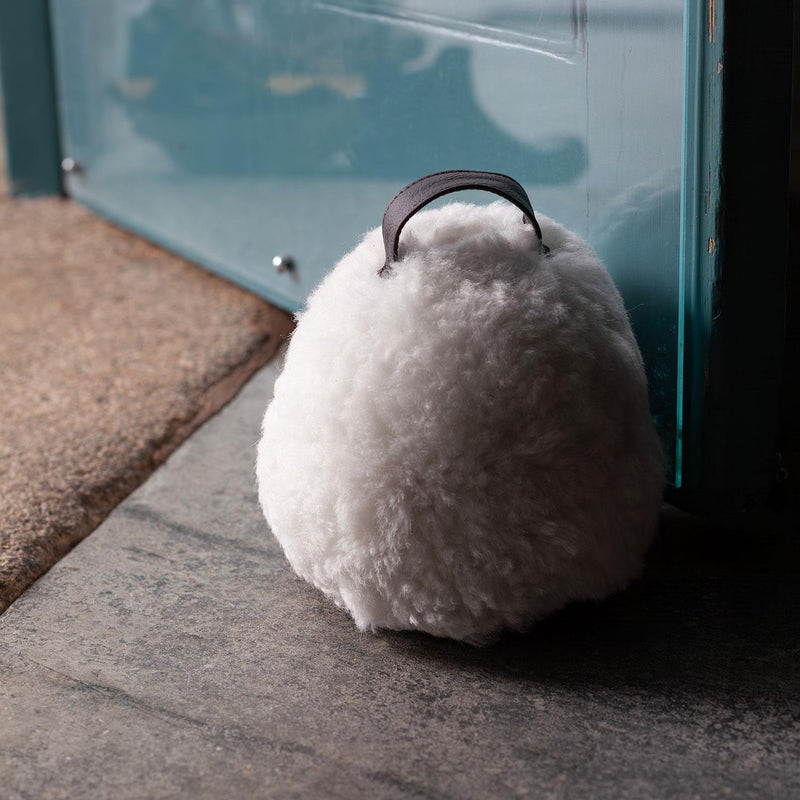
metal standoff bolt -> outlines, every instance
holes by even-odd
[[[82,166],[79,162],[74,159],[70,157],[65,157],[61,163],[61,167],[64,173],[70,174],[73,173],[80,173],[82,170]]]
[[[284,254],[285,255],[276,255],[272,260],[273,267],[275,268],[276,272],[281,273],[295,270],[295,262],[292,256]]]

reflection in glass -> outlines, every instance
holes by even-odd
[[[68,176],[69,192],[103,212],[292,309],[300,308],[315,284],[364,231],[378,224],[385,204],[403,184],[425,173],[452,168],[487,169],[511,174],[527,187],[535,207],[589,239],[606,261],[628,305],[647,364],[653,408],[669,454],[673,452],[677,429],[679,171],[682,126],[683,0],[291,0],[52,0],[65,153],[84,164],[83,174]],[[277,253],[290,253],[297,267],[289,274],[275,274],[270,261]]]

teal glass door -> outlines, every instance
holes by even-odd
[[[385,204],[402,185],[427,172],[456,168],[492,170],[511,174],[527,188],[535,208],[586,237],[605,260],[624,297],[647,364],[653,412],[664,441],[673,482],[680,482],[680,409],[682,401],[682,295],[686,265],[680,238],[688,177],[681,171],[687,89],[694,79],[686,45],[699,23],[681,0],[215,0],[51,0],[63,151],[77,166],[66,177],[67,192],[99,212],[223,274],[290,310],[301,308],[308,293],[364,231],[379,224]],[[291,255],[296,269],[277,273],[271,261],[278,255]]]

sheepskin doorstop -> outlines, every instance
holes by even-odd
[[[427,176],[405,187],[388,205],[381,229],[372,230],[335,267],[312,294],[294,332],[264,421],[257,459],[259,496],[267,521],[295,571],[351,614],[359,630],[414,629],[479,645],[506,629],[522,630],[573,600],[602,598],[626,586],[638,573],[655,529],[664,480],[661,446],[650,417],[644,366],[621,299],[600,259],[585,242],[549,218],[535,216],[523,187],[496,172],[450,171]],[[504,198],[486,206],[456,203],[421,211],[431,200],[461,189],[487,190]]]

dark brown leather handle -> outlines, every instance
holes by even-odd
[[[524,187],[508,176],[498,173],[464,170],[451,170],[427,175],[411,183],[398,192],[388,205],[383,218],[382,231],[385,250],[385,262],[378,274],[384,277],[391,269],[392,263],[397,260],[400,234],[404,226],[415,213],[434,200],[447,194],[464,190],[482,190],[496,194],[511,202],[522,211],[526,220],[531,223],[541,243],[542,236],[541,230]],[[542,244],[545,253],[547,248]]]

